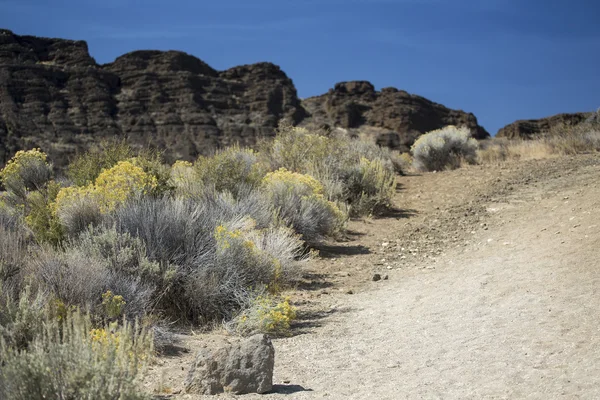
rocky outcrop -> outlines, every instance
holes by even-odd
[[[503,137],[511,139],[520,138],[527,139],[550,132],[554,128],[564,126],[572,126],[577,125],[585,121],[592,116],[593,113],[567,113],[563,114],[559,114],[545,118],[529,120],[519,120],[508,125],[500,129],[495,137]]]
[[[216,148],[236,143],[252,146],[261,138],[274,135],[274,129],[282,119],[293,124],[350,128],[368,128],[380,144],[403,150],[407,149],[420,134],[449,124],[467,125],[479,139],[488,136],[472,114],[450,109],[423,98],[392,88],[376,91],[369,82],[347,82],[338,84],[326,94],[300,101],[292,81],[277,65],[265,63],[240,66],[218,72],[196,57],[177,51],[137,51],[123,55],[110,64],[100,65],[90,56],[85,42],[16,35],[6,30],[0,30],[0,168],[18,149],[39,147],[48,153],[58,167],[65,165],[71,156],[109,138],[125,137],[134,145],[155,147],[164,150],[167,161],[178,159],[191,160]]]
[[[354,129],[365,127],[372,127],[377,128],[376,139],[379,144],[403,151],[408,151],[415,139],[424,133],[449,125],[466,126],[470,128],[475,138],[480,139],[489,137],[489,133],[482,127],[478,125],[477,119],[473,114],[451,109],[426,99],[395,88],[385,88],[377,92],[371,83],[365,81],[340,82],[323,95],[303,100],[302,104],[312,116],[303,123],[324,127],[338,127]]]
[[[269,63],[242,66],[219,72],[193,56],[177,51],[138,51],[123,55],[108,65],[98,65],[89,55],[85,42],[16,35],[3,29],[0,33],[0,166],[19,148],[42,147],[58,166],[64,165],[70,156],[102,140],[122,135],[135,145],[150,145],[164,150],[167,160],[194,158],[235,142],[252,146],[261,137],[272,136],[279,121],[283,119],[296,124],[305,117],[293,83],[279,67]]]
[[[239,343],[212,349],[205,348],[200,350],[184,384],[187,393],[211,395],[226,392],[234,394],[265,393],[271,390],[273,386],[274,354],[274,348],[271,341],[266,335],[257,334]]]

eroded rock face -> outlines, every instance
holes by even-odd
[[[380,144],[405,151],[420,134],[449,124],[468,125],[479,139],[488,136],[472,114],[450,109],[423,98],[392,88],[376,91],[369,82],[361,81],[339,83],[326,94],[300,101],[292,81],[277,65],[266,63],[238,66],[225,71],[217,71],[196,57],[177,51],[137,51],[126,54],[105,65],[100,65],[90,56],[86,42],[16,35],[6,30],[0,30],[0,167],[19,149],[37,147],[48,153],[57,167],[64,166],[74,154],[88,149],[104,139],[125,137],[135,146],[154,146],[164,151],[168,162],[178,159],[192,160],[217,148],[235,143],[252,146],[261,138],[273,136],[275,128],[282,119],[294,124],[349,128],[370,128]]]
[[[138,51],[126,54],[107,65],[98,65],[89,55],[85,42],[22,36],[3,30],[0,34],[0,167],[18,149],[35,146],[47,151],[58,166],[66,164],[68,157],[104,139],[123,136],[136,145],[152,145],[164,150],[168,162],[177,159],[191,159],[237,141],[244,145],[253,145],[261,137],[272,136],[281,118],[295,124],[305,117],[292,82],[277,66],[267,63],[242,66],[219,72],[193,56],[177,51]]]
[[[548,132],[553,128],[565,125],[577,125],[587,120],[593,113],[566,113],[562,114],[559,114],[545,118],[532,120],[518,120],[500,129],[495,137],[503,137],[511,139],[520,138],[530,138]]]
[[[273,386],[274,348],[269,338],[262,334],[257,334],[239,343],[213,349],[201,349],[195,360],[184,384],[187,393],[211,395],[226,392],[235,394],[260,393],[265,393],[271,390]]]
[[[471,129],[475,138],[482,139],[489,137],[489,133],[482,127],[478,125],[476,118],[473,114],[451,109],[423,98],[395,88],[385,88],[380,91],[376,91],[371,83],[365,81],[339,82],[327,94],[303,100],[302,104],[308,110],[312,117],[304,122],[320,126],[351,128],[372,127],[379,128],[380,132],[375,138],[379,144],[404,151],[408,151],[410,147],[421,134],[449,125],[466,126]]]

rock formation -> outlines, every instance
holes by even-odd
[[[531,138],[537,135],[543,134],[548,132],[554,128],[566,125],[567,126],[577,125],[587,120],[593,113],[567,113],[563,114],[559,114],[545,118],[528,120],[518,120],[500,129],[495,137],[503,137],[511,139],[520,138]]]
[[[39,147],[46,151],[57,166],[64,166],[73,155],[109,138],[125,137],[135,146],[151,145],[164,150],[167,161],[178,159],[190,160],[235,142],[252,146],[259,138],[271,136],[281,119],[296,124],[349,128],[366,128],[375,133],[380,144],[406,151],[419,134],[450,124],[467,125],[478,139],[489,136],[472,114],[450,109],[423,98],[392,88],[376,91],[369,82],[347,82],[338,84],[326,94],[300,101],[292,80],[275,64],[261,63],[236,67],[218,72],[197,58],[179,51],[137,51],[123,55],[110,64],[100,65],[90,56],[86,42],[16,35],[8,30],[0,30],[0,168],[18,149]]]
[[[302,122],[323,126],[332,127],[352,128],[371,127],[378,128],[375,133],[377,142],[381,145],[385,145],[403,151],[407,151],[418,136],[429,131],[449,125],[466,126],[471,129],[475,138],[482,139],[489,137],[489,133],[482,127],[478,125],[476,117],[472,114],[450,109],[419,96],[394,88],[385,88],[380,91],[376,91],[371,83],[364,81],[340,82],[326,94],[306,99],[301,103],[312,117]]]

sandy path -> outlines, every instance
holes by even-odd
[[[277,393],[262,396],[250,395],[243,398],[285,397],[290,399],[321,398],[348,399],[436,399],[529,398],[534,399],[573,398],[600,399],[600,267],[598,259],[600,242],[600,166],[589,164],[550,178],[539,185],[521,187],[510,195],[487,203],[489,229],[479,228],[473,236],[479,239],[447,251],[434,262],[425,260],[419,268],[392,270],[390,280],[371,284],[375,288],[350,296],[339,295],[326,324],[312,333],[276,341],[275,383],[290,382],[276,387]]]

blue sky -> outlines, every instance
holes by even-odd
[[[110,62],[123,53],[140,49],[181,50],[196,56],[220,71],[236,65],[265,61],[277,63],[293,80],[302,98],[324,93],[337,82],[348,80],[369,80],[378,88],[392,86],[423,96],[452,108],[473,112],[485,128],[493,134],[501,127],[517,119],[542,117],[562,112],[591,111],[600,106],[600,3],[596,0],[363,0],[215,0],[0,0],[0,27],[22,34],[87,40],[92,56],[100,63]]]

